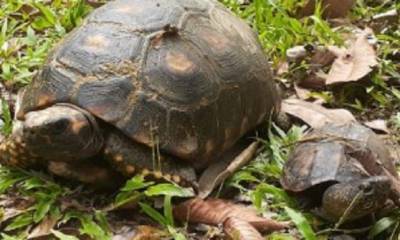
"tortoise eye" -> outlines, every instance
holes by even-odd
[[[370,195],[368,194],[373,194],[373,186],[370,184],[362,184],[360,187],[360,191],[361,189],[364,193],[365,194]]]
[[[65,119],[64,120],[60,120],[54,123],[54,125],[52,127],[52,132],[55,134],[60,134],[64,132],[68,127],[69,125],[69,121]]]

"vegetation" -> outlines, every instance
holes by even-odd
[[[78,239],[72,235],[78,234],[88,236],[94,239],[111,239],[111,228],[130,217],[117,211],[133,205],[156,223],[164,230],[157,231],[152,230],[152,234],[179,239],[189,239],[187,228],[175,223],[172,214],[172,198],[180,198],[193,196],[193,191],[171,184],[159,184],[147,181],[140,176],[133,177],[116,193],[98,193],[79,185],[56,181],[45,174],[4,167],[0,167],[0,226],[3,230],[0,238],[7,240],[26,239],[33,228],[40,233],[51,231],[53,239],[71,240]],[[27,85],[43,63],[50,49],[68,32],[78,25],[93,8],[83,0],[26,1],[22,0],[2,0],[0,12],[0,90],[2,94],[1,117],[1,134],[8,135],[12,128],[13,94],[22,87]],[[260,139],[263,143],[263,150],[256,159],[224,183],[223,189],[234,189],[239,192],[239,196],[250,201],[259,212],[271,214],[278,220],[291,220],[295,226],[287,233],[272,233],[266,238],[272,240],[284,240],[303,238],[307,240],[326,239],[333,233],[342,232],[348,233],[367,232],[370,239],[400,239],[400,210],[395,210],[381,218],[377,217],[375,224],[366,229],[338,229],[335,225],[324,222],[308,212],[304,212],[293,198],[280,187],[279,180],[283,165],[295,144],[306,130],[306,127],[294,126],[286,132],[271,123],[267,139]],[[342,45],[346,40],[343,36],[350,31],[347,27],[335,27],[323,19],[321,5],[316,9],[314,15],[300,19],[294,17],[297,8],[303,6],[304,1],[288,0],[254,0],[247,4],[242,4],[237,0],[220,0],[236,14],[247,21],[257,32],[267,55],[271,58],[275,70],[285,59],[287,50],[297,45]],[[377,70],[372,73],[372,81],[351,83],[340,89],[329,88],[321,90],[312,90],[311,96],[324,102],[326,106],[347,108],[353,112],[359,120],[386,119],[395,139],[400,142],[400,66],[399,62],[400,32],[398,23],[383,29],[376,37],[380,45],[377,53],[380,60]],[[387,0],[381,1],[358,0],[351,14],[351,21],[354,25],[367,26],[372,17],[392,9],[400,9],[400,2]],[[276,80],[286,87],[287,92],[293,93],[293,80],[298,72],[306,72],[309,67],[305,61],[299,64],[291,64],[287,73]],[[153,202],[162,199],[161,207],[154,207]],[[138,223],[147,225],[148,219]]]

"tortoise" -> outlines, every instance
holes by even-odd
[[[0,160],[2,164],[24,168],[45,168],[56,175],[89,183],[109,184],[119,175],[127,177],[140,173],[183,183],[195,181],[196,173],[216,161],[234,146],[239,139],[264,121],[270,119],[273,111],[279,109],[280,99],[274,84],[269,64],[256,35],[248,25],[230,12],[221,4],[213,0],[117,0],[106,4],[92,12],[81,25],[68,34],[50,53],[45,64],[27,88],[22,91],[16,114],[17,121],[13,133],[0,145]]]
[[[289,192],[297,195],[305,207],[315,207],[316,213],[327,220],[336,222],[341,219],[349,222],[371,214],[384,206],[387,200],[391,199],[398,204],[399,189],[398,175],[392,157],[382,140],[371,130],[358,123],[348,123],[346,124],[328,124],[319,129],[315,129],[308,133],[304,138],[295,148],[285,165],[281,179],[281,185]]]

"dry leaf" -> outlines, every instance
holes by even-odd
[[[270,231],[281,230],[289,226],[287,222],[278,222],[274,220],[265,218],[258,216],[255,210],[244,206],[235,204],[226,200],[218,199],[213,199],[203,200],[199,198],[194,198],[180,204],[174,208],[174,216],[181,221],[186,221],[196,223],[202,223],[215,226],[223,223],[229,218],[237,218],[248,222],[259,231]]]
[[[344,123],[356,121],[354,117],[348,110],[342,109],[327,109],[322,106],[301,100],[297,99],[285,99],[282,103],[282,111],[288,114],[301,120],[305,123],[313,128],[319,128],[323,126],[328,123]]]
[[[364,125],[365,125],[373,130],[377,132],[385,133],[388,134],[390,132],[387,126],[387,122],[385,120],[381,119],[376,119],[378,120],[369,121],[364,123]]]
[[[328,47],[320,46],[315,48],[315,51],[310,61],[311,65],[315,65],[320,68],[332,64],[336,57],[336,56]]]
[[[336,56],[330,49],[324,46],[315,46],[309,45],[306,46],[308,53],[306,60],[309,65],[308,70],[307,68],[306,74],[302,74],[298,78],[298,85],[305,88],[309,89],[322,90],[324,89],[326,85],[325,80],[326,82],[327,74],[322,70],[326,66],[330,66],[333,62],[335,60]],[[305,98],[301,97],[303,99]]]
[[[0,213],[0,225],[5,222],[25,212],[29,208],[33,205],[35,199],[31,198],[17,197],[18,196],[2,195],[4,196],[0,196],[0,205],[2,209]]]
[[[323,0],[322,3],[322,9],[324,10],[323,15],[324,18],[332,19],[333,18],[342,18],[346,17],[348,13],[351,9],[353,6],[355,2],[355,0]],[[309,16],[313,14],[315,10],[315,5],[316,1],[314,0],[309,0],[305,6],[301,9],[298,12],[298,17],[302,17]]]
[[[400,162],[400,146],[397,141],[395,136],[387,134],[381,134],[377,136],[384,142],[384,143],[389,152],[390,158],[393,159],[395,165],[398,165]]]
[[[57,223],[58,219],[50,216],[48,216],[42,220],[30,233],[28,236],[28,239],[33,239],[41,237],[44,237],[49,235],[52,234],[51,231],[55,226]]]
[[[277,76],[281,76],[288,73],[289,71],[289,63],[286,61],[282,61],[278,63],[276,74]]]
[[[329,85],[337,83],[350,82],[357,81],[361,79],[371,72],[373,67],[374,67],[378,64],[377,59],[376,53],[373,47],[369,41],[372,33],[372,29],[367,29],[360,34],[350,47],[349,49],[339,51],[336,49],[337,58],[334,62],[326,80],[326,84]]]
[[[1,216],[0,217],[0,223],[6,222],[7,221],[25,212],[26,211],[19,210],[14,208],[6,207],[0,212]],[[0,203],[1,205],[1,201]]]
[[[230,239],[235,240],[264,240],[264,239],[258,231],[251,225],[246,221],[236,218],[229,217],[224,223],[224,230],[227,235]]]
[[[301,99],[304,100],[306,100],[310,98],[311,91],[302,87],[295,83],[294,85],[294,89],[296,93],[296,96]]]
[[[203,199],[207,197],[213,190],[217,186],[239,169],[242,167],[252,159],[256,152],[258,144],[258,142],[253,142],[237,156],[235,158],[233,161],[230,159],[226,159],[229,161],[220,161],[213,164],[204,171],[199,180],[199,190],[198,197]]]
[[[299,82],[299,85],[302,87],[309,89],[319,90],[323,90],[325,87],[326,83],[326,74],[321,71],[309,71],[307,76]]]
[[[167,233],[157,228],[151,226],[145,225],[140,225],[138,226],[125,226],[121,227],[118,231],[112,238],[112,240],[159,240],[164,239],[167,237]]]
[[[168,233],[158,228],[148,225],[140,225],[136,222],[122,221],[117,221],[119,220],[110,222],[113,233],[112,240],[160,240],[166,238],[168,235]],[[131,216],[134,218],[136,216]],[[139,220],[138,218],[134,220]]]

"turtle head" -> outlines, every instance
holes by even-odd
[[[325,216],[323,216],[331,220],[337,221],[343,217],[347,221],[357,219],[372,213],[383,207],[386,202],[389,198],[391,191],[391,182],[389,178],[385,176],[370,176],[372,177],[343,183],[334,184],[325,191],[322,202],[322,209]]]
[[[59,104],[41,110],[29,112],[25,114],[24,118],[15,125],[12,136],[8,140],[8,145],[2,148],[8,149],[16,146],[12,156],[18,167],[18,159],[31,158],[35,158],[47,161],[67,161],[69,162],[90,157],[98,153],[102,145],[102,135],[98,127],[96,120],[86,111],[75,106],[67,104]]]
[[[391,182],[389,178],[385,176],[372,176],[372,177],[362,180],[357,184],[356,184],[359,191],[360,198],[359,202],[360,209],[367,211],[372,210],[373,211],[382,206],[389,197],[391,190]]]

